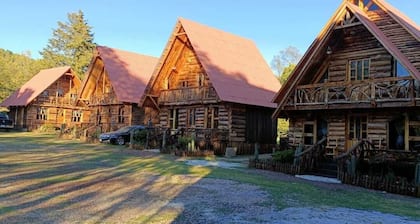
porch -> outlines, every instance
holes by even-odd
[[[420,85],[417,80],[410,77],[391,77],[387,78],[373,79],[360,81],[332,82],[320,83],[305,85],[301,85],[296,88],[294,93],[288,100],[284,108],[297,109],[336,108],[359,108],[363,107],[367,108],[400,106],[413,106],[418,104],[420,100]]]
[[[213,103],[217,102],[217,93],[213,87],[186,87],[186,88],[163,90],[159,94],[158,100],[159,104],[170,105],[176,105],[182,103],[194,104],[195,103]]]

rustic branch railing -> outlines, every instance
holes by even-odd
[[[320,140],[314,145],[313,145],[301,152],[296,154],[294,157],[295,157],[295,165],[297,165],[301,168],[299,168],[300,172],[310,171],[316,167],[318,161],[324,152],[325,148],[325,143],[327,139],[327,137],[325,136]]]
[[[217,98],[216,90],[212,87],[191,87],[189,88],[175,89],[165,90],[160,93],[159,99],[159,103],[163,103],[180,102],[192,101],[213,100]]]
[[[363,80],[365,81],[341,82],[322,83],[298,86],[295,91],[295,95],[288,100],[288,105],[301,105],[324,104],[341,103],[364,102],[369,103],[373,101],[383,102],[390,101],[407,101],[414,100],[420,97],[420,85],[417,80],[410,77],[390,77],[390,78]]]
[[[109,93],[105,93],[105,94],[98,96],[91,96],[89,100],[89,105],[102,105],[115,104],[119,103],[117,99],[114,94]]]
[[[354,174],[355,172],[355,164],[351,164],[356,162],[357,160],[362,159],[362,160],[366,157],[367,153],[375,148],[373,143],[367,140],[360,140],[357,144],[353,145],[348,151],[334,158],[337,162],[338,172],[348,172]]]

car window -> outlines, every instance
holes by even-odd
[[[130,126],[125,126],[127,127],[123,127],[118,130],[118,132],[124,132],[129,131],[133,128]]]
[[[8,115],[4,113],[0,113],[0,118],[3,119],[9,119]]]

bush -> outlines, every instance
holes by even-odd
[[[52,124],[44,124],[42,125],[38,128],[38,132],[46,133],[55,132],[58,128],[56,127]]]
[[[183,150],[187,150],[188,143],[192,142],[193,140],[193,138],[191,137],[182,136],[178,138],[178,145],[179,149]]]
[[[272,154],[272,157],[274,161],[276,161],[286,163],[292,163],[294,159],[294,153],[295,153],[293,149],[289,149],[289,150],[278,151]]]
[[[135,143],[140,144],[145,144],[147,139],[147,130],[143,129],[141,130],[136,130],[133,134],[133,139]]]

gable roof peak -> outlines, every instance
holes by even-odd
[[[278,81],[267,64],[253,41],[249,39],[208,26],[180,17],[161,57],[160,62],[150,82],[146,91],[151,91],[167,59],[176,40],[177,32],[182,27],[194,53],[221,100],[227,102],[239,103],[249,105],[255,105],[267,107],[275,107],[271,100],[275,93],[280,89],[280,85]]]

